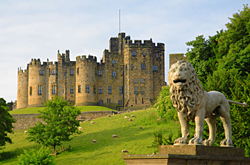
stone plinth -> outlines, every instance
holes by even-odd
[[[122,157],[128,165],[161,165],[206,165],[204,164],[213,165],[250,165],[250,158],[244,158],[244,149],[240,148],[226,147],[210,147],[206,146],[188,145],[181,145],[179,146],[160,146],[159,149],[160,154],[144,155],[123,155]]]

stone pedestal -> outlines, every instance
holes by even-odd
[[[174,146],[159,146],[159,154],[145,155],[123,155],[122,157],[128,165],[250,165],[250,158],[244,158],[244,149],[240,148],[228,147],[203,146],[195,145],[184,145]]]

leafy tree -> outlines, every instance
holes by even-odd
[[[38,118],[42,118],[43,120],[46,124],[44,124],[40,122],[33,127],[31,127],[28,131],[28,135],[27,139],[31,140],[29,141],[34,141],[45,146],[52,146],[53,148],[54,153],[56,156],[56,146],[61,145],[63,141],[69,141],[71,140],[70,136],[74,133],[81,133],[78,130],[79,123],[76,119],[76,118],[81,112],[77,108],[72,106],[67,106],[70,104],[66,101],[63,101],[63,98],[55,97],[55,98],[46,102],[45,103],[46,107],[43,111],[39,111],[42,115],[38,116]]]
[[[172,107],[172,102],[170,98],[169,86],[164,86],[166,87],[163,87],[161,92],[160,92],[158,97],[157,100],[156,105],[155,103],[154,107],[157,108],[157,112],[156,112],[159,117],[172,120],[172,119],[177,120],[178,120],[177,112],[173,106]]]
[[[227,29],[218,40],[218,49],[217,58],[220,59],[219,62],[219,69],[225,68],[226,69],[236,68],[241,74],[243,76],[247,76],[247,72],[248,74],[250,70],[250,15],[250,9],[247,5],[243,5],[243,10],[238,13],[233,14],[233,18],[229,18],[230,22],[226,24]],[[226,56],[223,58],[221,57]]]
[[[22,154],[19,156],[18,163],[20,165],[31,165],[29,164],[36,165],[55,165],[54,159],[50,154],[49,156],[50,151],[51,150],[47,148],[47,149],[42,148],[37,151],[35,150],[28,151],[24,151],[24,154]]]
[[[12,141],[7,135],[7,133],[13,133],[12,127],[13,128],[14,128],[12,124],[12,123],[16,122],[15,121],[11,115],[10,115],[8,111],[9,109],[8,105],[7,105],[5,100],[2,98],[0,98],[0,147],[5,145],[7,143],[5,142],[12,143]]]

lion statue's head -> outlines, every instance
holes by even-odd
[[[168,83],[170,87],[170,93],[172,102],[177,111],[183,114],[189,120],[194,120],[196,105],[197,105],[201,102],[200,101],[204,94],[204,90],[200,83],[197,75],[193,67],[190,63],[183,61],[179,61],[176,63],[171,65],[171,67],[168,73]]]

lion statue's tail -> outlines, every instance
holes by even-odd
[[[247,105],[244,101],[244,103],[237,102],[230,100],[227,101],[230,103],[232,103],[242,105],[243,107],[247,107]]]

